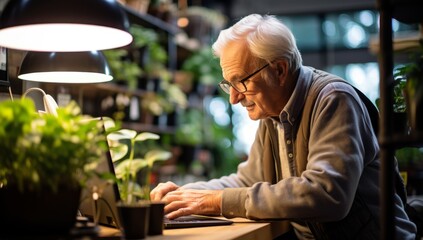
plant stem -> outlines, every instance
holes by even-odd
[[[133,174],[131,171],[131,166],[134,155],[134,151],[135,139],[131,139],[130,142],[131,140],[130,148],[131,146],[129,160],[129,165],[128,167],[129,171],[127,171],[127,177],[128,181],[126,185],[127,185],[127,202],[130,203],[133,201],[133,195],[132,193],[134,185],[133,182],[135,181],[135,177],[136,173]]]
[[[144,199],[149,200],[150,200],[150,194],[149,196],[150,190],[150,186],[151,170],[149,166],[147,166],[147,170],[145,175],[146,175],[144,191]]]

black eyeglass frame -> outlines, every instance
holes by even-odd
[[[245,90],[241,90],[236,87],[230,82],[224,79],[218,84],[219,86],[225,93],[230,94],[230,88],[233,87],[237,92],[242,93],[246,92],[247,90],[247,88],[244,82],[246,81],[258,73],[262,70],[270,65],[269,63],[268,63],[263,66],[259,68],[255,71],[242,79],[238,81],[235,82],[237,83],[241,83],[244,89]]]

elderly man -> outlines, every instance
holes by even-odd
[[[380,233],[379,224],[379,148],[377,138],[366,106],[356,90],[340,78],[325,72],[302,65],[302,59],[291,31],[275,17],[252,14],[242,19],[230,28],[222,31],[213,46],[214,53],[219,56],[224,78],[218,85],[230,95],[230,103],[244,106],[252,120],[261,120],[247,161],[240,164],[236,173],[206,182],[191,183],[180,187],[171,182],[159,184],[150,194],[152,199],[167,202],[165,210],[169,218],[192,214],[222,215],[226,217],[244,217],[252,219],[290,219],[294,237],[300,239],[378,239]],[[407,217],[400,197],[395,195],[396,239],[415,239],[416,227]]]

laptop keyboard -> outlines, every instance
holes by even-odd
[[[189,215],[191,216],[184,216],[174,219],[169,219],[165,217],[164,220],[164,224],[165,228],[174,228],[191,227],[210,226],[223,225],[227,225],[232,224],[232,221],[228,220],[221,219],[217,219],[212,217],[193,215]]]

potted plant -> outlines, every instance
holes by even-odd
[[[397,75],[401,75],[405,79],[405,83],[404,92],[406,103],[406,108],[408,119],[409,124],[412,131],[419,133],[423,133],[423,124],[422,126],[423,118],[422,114],[423,110],[423,46],[421,42],[419,48],[410,55],[412,61],[397,68]]]
[[[50,114],[38,114],[34,102],[26,97],[15,101],[7,100],[0,102],[0,150],[2,154],[0,164],[0,227],[1,234],[15,234],[24,233],[32,235],[38,233],[61,234],[67,234],[74,225],[80,198],[81,188],[89,177],[95,173],[96,164],[106,146],[105,138],[99,121],[92,120],[90,116],[81,115],[80,108],[72,101],[68,106],[57,109],[57,116]]]
[[[395,68],[394,75],[398,87],[401,91],[402,95],[400,95],[394,90],[394,113],[397,108],[403,113],[406,124],[406,134],[416,135],[420,136],[423,132],[423,127],[422,123],[423,117],[422,113],[423,109],[423,46],[421,41],[417,49],[414,49],[410,54],[409,52],[410,61]],[[422,166],[422,153],[419,148],[411,147],[405,147],[403,148],[397,149],[395,155],[398,160],[400,169],[403,171],[407,185],[407,190],[410,192],[414,191],[416,192],[421,191],[419,184]]]
[[[164,210],[164,203],[160,202],[150,202],[151,175],[154,164],[158,161],[168,160],[171,156],[170,152],[160,149],[155,149],[149,150],[141,157],[136,156],[136,143],[140,143],[149,140],[159,140],[159,135],[148,132],[137,133],[136,131],[128,129],[112,130],[108,135],[109,144],[111,148],[112,158],[115,164],[115,171],[122,200],[118,205],[119,211],[121,215],[121,222],[125,233],[128,234],[128,230],[125,228],[142,230],[139,236],[144,237],[148,229],[149,235],[161,234],[162,230]],[[132,218],[124,215],[137,214],[135,223],[126,221]],[[144,215],[143,221],[141,219],[140,213]],[[139,225],[133,228],[130,225],[134,224]],[[145,222],[145,225],[138,226],[143,222]],[[138,177],[142,177],[141,181]],[[148,207],[148,211],[144,210]],[[135,211],[138,213],[131,213]]]
[[[180,149],[180,154],[178,157],[178,163],[181,164],[184,170],[187,171],[190,169],[191,165],[195,159],[197,153],[199,149],[204,142],[204,114],[201,109],[195,108],[190,108],[180,112],[178,119],[178,125],[176,129],[174,138],[176,143]]]
[[[393,113],[392,117],[393,131],[396,134],[403,135],[409,135],[409,126],[407,117],[405,92],[406,80],[403,75],[402,69],[403,68],[399,67],[394,70],[393,103]],[[376,101],[376,105],[379,106],[379,97]]]
[[[167,52],[160,44],[158,34],[153,30],[135,24],[130,27],[130,32],[134,39],[133,43],[129,47],[109,50],[104,51],[104,54],[107,59],[115,79],[119,81],[126,82],[128,87],[133,90],[139,88],[145,88],[145,86],[140,86],[139,81],[143,82],[143,84],[147,84],[147,79],[154,75],[162,77],[168,75],[168,72],[165,65],[167,61]]]
[[[422,113],[423,109],[423,42],[420,41],[417,48],[414,48],[410,51],[404,53],[408,55],[410,60],[404,64],[400,64],[394,68],[393,97],[393,121],[394,133],[398,133],[407,135],[411,133],[419,135],[423,133],[423,125],[421,124],[423,119]],[[375,104],[378,105],[378,99]]]
[[[138,133],[134,130],[128,129],[118,129],[120,130],[111,131],[107,136],[111,150],[113,160],[115,164],[115,173],[117,178],[122,201],[129,203],[133,203],[140,199],[149,200],[150,187],[151,183],[150,179],[152,170],[154,165],[157,161],[163,161],[169,159],[171,156],[170,152],[160,149],[149,150],[143,157],[135,157],[135,151],[136,143],[151,140],[158,140],[160,137],[156,134],[148,132],[144,132]],[[143,185],[139,184],[138,175],[141,170],[143,170]]]
[[[158,33],[151,29],[135,24],[131,26],[130,31],[134,38],[133,44],[129,49],[125,48],[115,49],[104,51],[106,57],[112,70],[115,79],[125,82],[130,90],[143,89],[147,91],[141,101],[141,108],[146,111],[143,117],[145,122],[152,123],[153,117],[173,113],[177,107],[184,108],[187,106],[187,98],[179,86],[172,81],[172,76],[166,66],[168,56],[165,48],[161,45]]]
[[[160,116],[166,114],[170,114],[174,112],[176,108],[186,108],[187,104],[187,98],[181,87],[172,80],[172,76],[166,66],[168,58],[167,52],[160,43],[160,36],[153,30],[137,25],[133,25],[131,28],[131,32],[134,37],[135,44],[140,50],[140,62],[143,67],[144,71],[141,77],[140,81],[144,87],[148,91],[144,98],[142,99],[141,108],[152,114],[154,116]]]
[[[211,47],[203,47],[195,52],[188,58],[184,61],[182,66],[182,70],[190,73],[193,75],[194,83],[197,84],[196,88],[197,92],[204,94],[211,94],[215,89],[218,80],[222,78],[222,72],[219,64],[219,60],[213,55]]]
[[[168,80],[164,80],[160,83],[161,85],[161,90],[157,92],[153,92],[151,91],[144,94],[142,104],[142,108],[156,116],[175,111],[175,108],[178,107],[182,109],[186,108],[188,104],[187,97],[182,91],[176,84],[172,83]]]
[[[126,83],[127,87],[131,90],[136,90],[138,86],[138,78],[142,75],[143,71],[137,62],[133,61],[130,56],[127,49],[123,48],[119,49],[107,50],[103,52],[108,62],[115,80],[115,82],[121,82]]]

